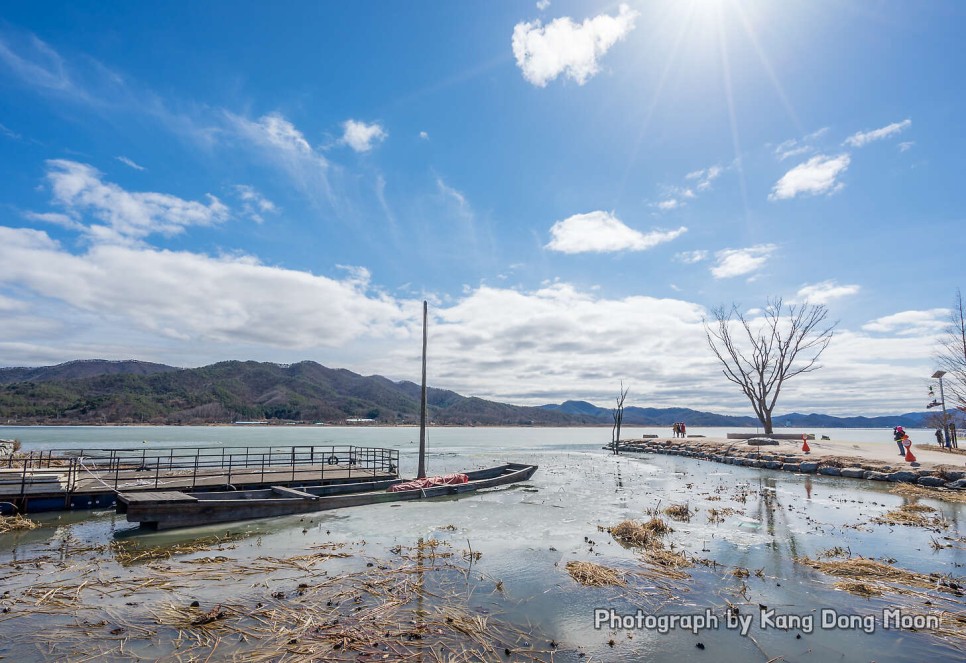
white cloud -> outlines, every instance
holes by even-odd
[[[675,259],[686,264],[694,264],[706,260],[709,256],[709,252],[706,250],[695,250],[693,251],[676,253]]]
[[[398,299],[373,290],[366,267],[344,266],[341,280],[262,264],[252,256],[211,256],[133,246],[96,245],[76,256],[41,231],[0,227],[0,306],[6,318],[0,333],[0,364],[53,363],[84,357],[141,358],[185,367],[231,358],[282,361],[316,360],[327,365],[398,379],[414,379],[419,370],[419,300]],[[582,291],[567,283],[553,282],[534,290],[488,287],[467,288],[463,296],[430,306],[430,385],[471,395],[530,405],[580,398],[603,405],[611,401],[620,379],[631,387],[631,403],[669,407],[685,402],[698,409],[745,414],[751,413],[740,392],[724,381],[705,343],[702,320],[707,314],[703,306],[682,300],[637,296],[606,298],[592,288]],[[908,384],[929,373],[932,342],[949,313],[942,309],[889,315],[869,324],[874,334],[839,331],[825,356],[819,378],[787,384],[779,406],[781,411],[800,409],[848,414],[911,411]]]
[[[948,325],[949,315],[949,309],[930,309],[928,310],[919,310],[905,311],[875,319],[862,326],[863,331],[876,333],[893,334],[900,336],[907,336],[936,334],[940,332]]]
[[[381,125],[377,123],[369,124],[363,122],[350,119],[343,123],[344,133],[342,142],[348,145],[357,152],[366,152],[371,150],[375,142],[381,142],[387,138],[388,134]]]
[[[536,4],[537,9],[541,11],[546,10],[551,4],[551,0],[539,0]]]
[[[229,115],[229,119],[240,129],[243,134],[257,143],[275,148],[283,152],[302,155],[309,155],[313,153],[312,147],[299,130],[279,113],[270,113],[259,118],[254,122],[235,115]]]
[[[763,267],[771,255],[778,247],[773,244],[765,244],[742,249],[728,249],[719,251],[715,253],[716,263],[710,270],[715,279],[736,277],[751,273]]]
[[[685,206],[687,201],[694,201],[698,196],[711,190],[713,182],[725,172],[726,168],[719,165],[714,165],[708,168],[696,170],[688,173],[684,176],[685,186],[665,185],[660,186],[662,198],[664,199],[657,203],[653,203],[650,205],[662,211],[671,211]]]
[[[538,404],[573,398],[577,391],[572,385],[580,384],[579,397],[595,400],[609,399],[620,379],[631,380],[635,400],[672,400],[669,394],[707,382],[714,373],[710,353],[694,351],[705,343],[701,324],[704,308],[685,301],[638,296],[611,300],[557,281],[532,292],[483,286],[471,291],[453,305],[439,309],[431,325],[432,371],[436,384],[463,389],[470,374],[475,395]],[[633,383],[634,376],[647,376],[646,380]]]
[[[262,116],[256,122],[226,111],[225,115],[229,127],[248,144],[256,147],[281,169],[287,172],[298,188],[307,196],[314,199],[321,198],[330,203],[334,201],[333,195],[329,180],[330,165],[327,159],[311,146],[301,131],[279,113],[272,113]]]
[[[53,212],[44,213],[26,212],[23,217],[36,221],[39,221],[59,226],[67,229],[81,231],[85,230],[85,226],[72,216],[65,214]]]
[[[849,167],[850,157],[847,153],[834,157],[830,157],[823,155],[816,156],[790,170],[777,182],[769,196],[769,200],[780,200],[793,198],[800,194],[816,195],[826,193],[833,193],[840,190],[845,185],[835,180]]]
[[[571,254],[589,252],[597,252],[642,251],[675,239],[687,231],[687,227],[681,227],[675,230],[642,233],[627,226],[612,213],[601,211],[596,211],[588,213],[575,215],[554,224],[550,230],[552,239],[545,247],[551,250]]]
[[[797,145],[796,141],[792,140],[781,144],[775,149],[776,156],[778,156],[779,160],[784,160],[788,158],[799,156],[810,153],[815,150],[812,146],[806,145]]]
[[[697,170],[687,174],[685,177],[686,180],[697,180],[696,188],[700,191],[704,191],[710,189],[711,185],[725,170],[717,164],[706,169]]]
[[[545,26],[539,21],[518,23],[514,28],[512,40],[513,53],[525,79],[536,86],[543,87],[560,75],[566,76],[582,85],[599,71],[598,61],[612,46],[625,37],[634,27],[634,23],[639,14],[624,4],[620,4],[617,17],[603,14],[577,24],[568,17],[557,18]]]
[[[0,124],[0,134],[14,140],[22,140],[22,136],[1,123]]]
[[[847,138],[844,143],[854,147],[861,147],[871,142],[887,138],[901,132],[912,124],[911,119],[906,119],[900,122],[893,123],[881,128],[865,132],[858,132]]]
[[[899,143],[898,146],[900,152],[904,152],[909,150],[915,145],[915,141],[905,141]]]
[[[172,195],[152,192],[128,192],[115,184],[102,181],[100,172],[88,165],[66,160],[52,160],[47,162],[47,179],[51,186],[54,202],[67,210],[68,216],[76,220],[88,215],[100,223],[89,223],[85,231],[96,241],[128,242],[140,240],[152,234],[173,235],[183,232],[186,227],[198,225],[205,226],[219,223],[227,218],[229,209],[215,197],[209,194],[207,204],[182,199]]]
[[[428,132],[424,131],[420,131],[419,133],[419,137],[424,140],[429,140],[429,136]]]
[[[116,156],[116,160],[136,170],[144,172],[145,168],[127,157],[123,156]]]
[[[774,152],[780,161],[796,156],[810,153],[815,151],[814,141],[823,136],[828,132],[828,127],[823,127],[801,138],[795,138],[787,140],[775,147]]]
[[[465,196],[463,193],[454,188],[449,186],[442,178],[437,176],[436,180],[436,184],[439,191],[444,197],[456,203],[459,208],[466,210],[468,210],[469,205]]]
[[[41,231],[0,227],[0,263],[4,264],[0,284],[15,284],[45,298],[59,301],[62,308],[81,311],[165,338],[192,343],[197,341],[257,343],[277,347],[302,348],[345,344],[359,335],[389,335],[406,317],[399,302],[369,292],[368,272],[353,269],[345,281],[264,265],[251,256],[213,257],[201,254],[158,250],[137,246],[95,245],[82,255],[71,254]]]
[[[75,97],[79,100],[90,101],[88,94],[77,85],[68,72],[67,64],[59,54],[43,41],[32,35],[20,40],[25,43],[14,45],[11,39],[0,38],[0,61],[10,70],[30,85],[51,91]]]
[[[840,285],[833,280],[827,280],[819,283],[807,285],[799,289],[796,295],[797,299],[801,300],[805,300],[812,304],[825,304],[832,300],[857,294],[861,289],[859,285]]]
[[[274,203],[265,197],[253,187],[249,185],[234,185],[234,189],[238,197],[242,202],[241,214],[259,223],[264,221],[263,213],[277,213],[278,209]]]

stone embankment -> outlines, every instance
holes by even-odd
[[[728,444],[690,439],[648,439],[621,441],[619,452],[652,453],[687,457],[733,465],[808,474],[846,477],[879,481],[912,483],[922,486],[961,490],[966,489],[966,471],[947,466],[923,468],[914,463],[899,470],[885,463],[867,459],[836,456],[808,456],[803,453],[778,449],[779,441],[766,438],[756,438],[745,442]]]

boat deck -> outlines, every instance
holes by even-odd
[[[205,448],[150,450],[143,449],[129,450],[50,452],[18,458],[0,469],[0,514],[83,508],[100,508],[113,505],[119,491],[129,494],[150,492],[235,490],[267,488],[273,486],[351,484],[394,479],[398,478],[398,451],[386,449],[330,446],[326,447],[250,448]]]
[[[167,529],[308,513],[410,500],[455,496],[528,480],[538,468],[533,465],[509,463],[496,467],[467,471],[460,476],[454,475],[427,480],[419,487],[411,488],[395,479],[391,481],[302,486],[298,489],[275,485],[266,490],[235,490],[186,493],[168,490],[160,491],[122,492],[117,496],[116,513],[125,514],[127,520],[151,529]],[[387,490],[392,486],[403,490]]]

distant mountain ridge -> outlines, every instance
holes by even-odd
[[[362,376],[344,369],[332,369],[310,361],[287,365],[253,362],[230,361],[189,369],[137,361],[87,360],[46,367],[0,369],[0,422],[11,424],[119,424],[123,423],[190,424],[231,423],[237,421],[310,422],[341,423],[349,419],[362,419],[384,424],[411,424],[419,422],[420,386],[408,381],[394,382],[381,376]],[[521,407],[463,396],[451,391],[429,388],[426,393],[430,418],[435,424],[462,425],[538,425],[559,426],[595,423],[587,418],[535,407]]]
[[[669,426],[676,422],[685,422],[688,426],[715,427],[729,426],[736,427],[757,427],[761,425],[756,417],[723,415],[682,408],[646,408],[630,406],[624,409],[622,421],[623,425],[654,427]],[[910,428],[923,427],[930,412],[872,417],[855,416],[851,417],[838,417],[816,413],[808,414],[791,413],[774,417],[775,429],[787,426],[797,428],[809,427],[814,428],[889,428],[899,425]],[[593,418],[600,423],[613,423],[612,409],[598,407],[584,401],[567,401],[561,404],[540,406],[546,409]]]
[[[27,424],[207,424],[251,420],[341,423],[349,419],[363,419],[382,424],[413,424],[418,421],[420,386],[408,381],[394,382],[380,375],[363,376],[344,369],[332,369],[310,361],[287,365],[246,361],[229,361],[191,369],[140,361],[77,360],[53,366],[0,368],[0,422]],[[431,422],[444,425],[541,425],[545,426],[612,425],[612,410],[576,400],[536,407],[516,406],[458,394],[452,391],[428,388],[427,398]],[[678,420],[692,427],[758,427],[755,417],[722,415],[683,408],[626,407],[623,420],[625,426],[669,427]],[[917,413],[880,417],[834,417],[829,415],[792,413],[775,417],[776,426],[825,428],[848,427],[921,427],[929,413]]]
[[[0,384],[8,384],[16,382],[41,381],[48,381],[62,379],[75,379],[105,375],[118,374],[150,375],[157,373],[181,370],[177,368],[160,364],[135,360],[122,360],[118,361],[100,360],[76,360],[52,366],[0,368]]]

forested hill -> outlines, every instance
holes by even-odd
[[[289,365],[231,361],[189,370],[145,362],[88,360],[47,367],[0,369],[0,422],[12,424],[88,424],[111,423],[202,424],[255,420],[341,423],[350,418],[371,419],[383,424],[418,423],[420,387],[412,382],[394,382],[380,376],[362,376],[344,369],[331,369],[310,361]],[[536,407],[519,407],[460,395],[451,391],[429,388],[427,397],[430,419],[436,424],[467,425],[569,425],[597,423],[595,419]]]
[[[233,361],[187,369],[140,361],[81,360],[48,367],[0,368],[0,422],[11,424],[206,424],[244,421],[344,423],[347,419],[370,419],[382,424],[414,424],[418,422],[420,387],[409,381],[394,382],[381,376],[363,376],[344,369],[332,369],[309,361],[288,365]],[[538,407],[520,407],[461,395],[451,391],[428,388],[429,419],[441,425],[612,425],[612,411],[580,400]],[[755,427],[758,421],[752,417],[728,416],[682,408],[654,408],[626,407],[623,420],[625,426],[669,426],[677,420],[693,426]],[[776,427],[861,427],[922,426],[924,412],[891,417],[834,417],[818,414],[792,414],[775,417]]]

